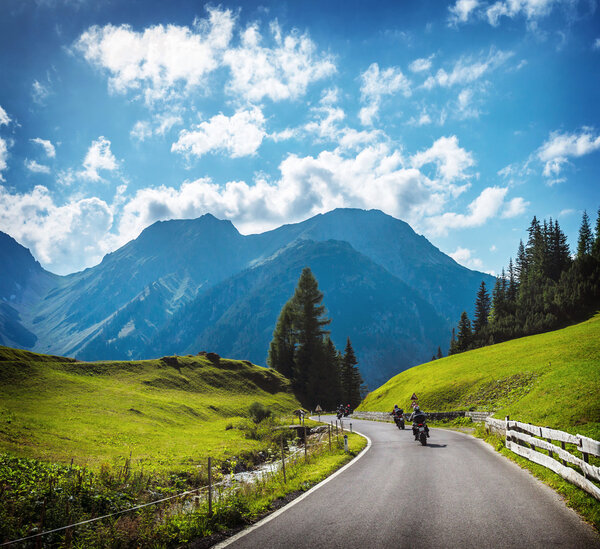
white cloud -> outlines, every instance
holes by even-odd
[[[506,203],[503,211],[501,215],[502,218],[510,218],[519,216],[526,212],[527,208],[530,204],[521,197],[516,197]]]
[[[45,153],[48,158],[55,158],[56,154],[55,148],[51,141],[39,138],[35,138],[30,140],[31,142],[39,145],[43,148]]]
[[[25,159],[25,167],[30,171],[34,173],[38,173],[49,174],[51,168],[45,165],[41,164],[34,160]]]
[[[116,170],[118,166],[116,159],[110,149],[111,141],[100,135],[97,141],[93,141],[87,153],[83,163],[84,170],[78,173],[80,177],[94,181],[99,181],[102,179],[98,172],[99,170],[112,171]]]
[[[553,183],[561,182],[565,179],[558,179],[565,165],[569,163],[569,158],[577,158],[591,153],[600,149],[600,134],[594,136],[594,131],[590,128],[583,128],[578,132],[568,133],[552,132],[549,138],[536,152],[536,157],[544,164],[543,175],[549,179],[553,179]]]
[[[66,274],[97,263],[108,250],[101,244],[113,222],[112,214],[107,204],[97,198],[88,198],[74,201],[62,206],[56,206],[47,188],[43,186],[36,186],[31,192],[22,194],[11,194],[4,188],[0,186],[0,230],[7,232],[21,243],[31,249],[34,256],[43,263],[45,267],[60,274]]]
[[[11,121],[10,117],[8,115],[4,109],[0,106],[0,126],[4,125],[8,125]]]
[[[466,23],[471,15],[476,9],[479,5],[479,0],[457,0],[456,4],[448,8],[450,13],[449,20],[448,19],[450,25],[456,25],[460,23]]]
[[[447,254],[458,263],[468,268],[472,269],[483,270],[483,263],[481,259],[477,258],[472,255],[474,251],[466,248],[459,247],[454,252]]]
[[[252,155],[256,153],[266,135],[264,127],[265,120],[261,110],[256,107],[246,110],[240,110],[230,117],[220,114],[213,117],[209,120],[201,123],[191,130],[181,130],[178,141],[172,145],[171,151],[200,157],[208,152],[222,152],[227,153],[233,158]]]
[[[75,50],[81,52],[87,61],[109,73],[109,86],[112,91],[123,94],[130,91],[141,92],[147,103],[176,97],[183,91],[205,84],[207,75],[219,67],[222,53],[230,43],[235,21],[232,11],[208,8],[208,19],[196,21],[193,29],[174,25],[159,25],[147,28],[142,32],[135,32],[129,25],[114,26],[109,24],[103,27],[93,26],[83,33],[74,45]]]
[[[400,92],[408,98],[411,94],[410,82],[398,67],[390,67],[381,71],[377,63],[372,63],[365,72],[361,74],[362,85],[361,86],[361,99],[368,104],[360,110],[359,117],[363,125],[371,125],[377,116],[380,106],[381,98],[386,95],[393,95]]]
[[[228,49],[223,56],[224,64],[228,66],[231,72],[231,79],[226,89],[233,95],[241,96],[252,102],[260,101],[266,98],[276,101],[287,99],[294,99],[304,95],[309,84],[332,74],[337,70],[332,56],[317,53],[315,44],[306,34],[302,35],[295,31],[284,36],[278,24],[274,21],[270,27],[271,38],[275,42],[273,47],[262,46],[262,38],[257,25],[250,25],[241,34],[241,43],[239,47]]]
[[[183,119],[179,114],[167,112],[154,116],[152,121],[142,120],[136,122],[130,132],[130,137],[135,140],[142,142],[154,135],[165,136],[174,126],[183,124]]]
[[[482,191],[480,195],[468,205],[469,214],[459,214],[452,212],[447,212],[439,216],[433,217],[428,220],[431,234],[438,235],[446,235],[449,229],[457,229],[479,227],[483,225],[490,219],[497,216],[504,203],[504,199],[508,190],[507,188],[489,187]]]
[[[458,180],[466,179],[470,176],[465,171],[474,165],[474,161],[471,153],[460,147],[456,136],[438,138],[429,149],[417,153],[411,157],[411,162],[414,167],[419,168],[425,165],[431,164],[435,164],[437,171],[437,177],[448,183]],[[455,191],[459,191],[458,187]]]
[[[130,137],[138,141],[142,142],[149,138],[153,136],[153,131],[150,122],[146,121],[137,121],[130,132]]]
[[[596,38],[596,39],[593,44],[592,49],[595,50],[600,50],[600,38]]]
[[[431,76],[425,81],[424,86],[427,89],[431,89],[436,86],[445,87],[450,87],[456,85],[463,85],[471,83],[477,80],[486,74],[493,71],[502,65],[515,54],[513,52],[491,49],[486,58],[476,60],[471,57],[464,57],[458,60],[450,72],[448,72],[444,69],[439,69],[435,76]]]
[[[497,250],[496,244],[495,246],[494,244],[488,249],[492,252],[496,252]]]
[[[4,139],[0,138],[0,182],[5,180],[2,173],[7,168],[8,150],[7,144]]]
[[[51,94],[51,90],[49,86],[41,83],[37,80],[34,80],[32,87],[32,98],[34,102],[38,104],[43,105],[47,97]]]
[[[489,23],[494,26],[497,26],[501,17],[505,16],[510,18],[514,18],[520,15],[524,16],[529,20],[537,19],[548,15],[555,6],[573,4],[572,0],[508,0],[496,2],[487,8],[486,13]]]
[[[409,68],[411,71],[416,73],[428,71],[431,68],[434,55],[432,55],[427,58],[419,58],[410,63]]]

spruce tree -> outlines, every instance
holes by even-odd
[[[346,399],[344,404],[350,404],[351,408],[353,409],[360,404],[361,398],[361,389],[363,385],[363,380],[357,365],[358,361],[357,360],[349,338],[348,338],[343,357],[342,370],[344,391]]]
[[[321,373],[324,362],[323,358],[324,350],[323,338],[328,332],[323,328],[331,322],[325,316],[325,307],[321,304],[323,295],[318,288],[318,284],[310,268],[305,267],[302,272],[293,298],[296,306],[295,322],[297,343],[295,358],[295,372],[294,376],[297,381],[297,388],[307,404],[311,407],[319,404],[316,400],[318,396]]]
[[[458,329],[457,341],[456,346],[458,352],[463,352],[471,348],[473,333],[472,335],[471,323],[466,312],[467,311],[463,311],[459,322]]]
[[[439,345],[438,347],[436,359],[440,359],[443,358],[443,354]]]
[[[587,256],[591,254],[592,248],[592,232],[590,227],[589,218],[585,209],[582,218],[581,226],[579,232],[577,252],[577,259],[582,259]]]
[[[600,263],[600,209],[599,207],[597,214],[596,224],[595,229],[595,237],[592,246],[592,254],[595,259]]]
[[[294,360],[297,341],[294,329],[295,313],[293,298],[285,304],[280,313],[273,335],[268,352],[267,363],[270,367],[275,369],[286,377],[294,382],[294,370],[295,364]]]
[[[486,289],[485,282],[482,281],[478,292],[475,304],[475,315],[473,324],[474,334],[477,336],[488,323],[488,318],[490,313],[491,301],[490,297]]]

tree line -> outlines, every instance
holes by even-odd
[[[293,296],[285,303],[278,318],[269,349],[267,364],[291,380],[294,391],[303,406],[313,410],[318,404],[325,410],[333,410],[339,404],[349,404],[354,409],[362,399],[363,381],[357,366],[357,360],[349,338],[348,337],[344,353],[337,350],[325,327],[332,321],[325,316],[325,307],[322,303],[323,293],[319,290],[317,281],[310,269],[306,266],[301,274]]]
[[[515,261],[510,258],[507,270],[503,269],[490,295],[483,280],[476,295],[474,318],[472,323],[466,312],[462,313],[457,328],[452,330],[449,355],[523,336],[549,331],[585,319],[600,308],[600,212],[599,208],[594,231],[591,226],[588,214],[584,211],[579,232],[576,252],[572,254],[566,238],[557,221],[550,220],[541,222],[534,216],[528,229],[528,239],[526,245],[520,240]]]

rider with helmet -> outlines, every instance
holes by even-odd
[[[422,423],[425,429],[426,436],[429,437],[429,429],[426,423],[426,419],[427,415],[422,411],[418,405],[414,409],[413,414],[412,412],[410,419],[412,422],[412,427],[413,435],[415,436],[415,440],[418,440],[418,435],[417,424]]]

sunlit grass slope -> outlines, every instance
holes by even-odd
[[[235,416],[245,416],[250,403],[258,402],[277,412],[288,412],[298,406],[288,380],[273,370],[253,365],[248,362],[222,359],[216,364],[202,356],[177,357],[131,362],[78,362],[67,358],[46,356],[0,346],[0,449],[14,454],[52,461],[67,461],[94,466],[126,456],[158,468],[190,465],[209,455],[218,458],[254,450],[257,442],[246,439],[240,429],[227,429]]]
[[[419,398],[419,403],[425,411],[475,410],[494,410],[496,417],[502,418],[507,415],[518,420],[590,435],[600,440],[600,314],[590,320],[558,331],[522,338],[444,358],[414,367],[397,375],[368,395],[358,410],[384,411],[393,409],[394,403],[408,409],[413,391]]]

